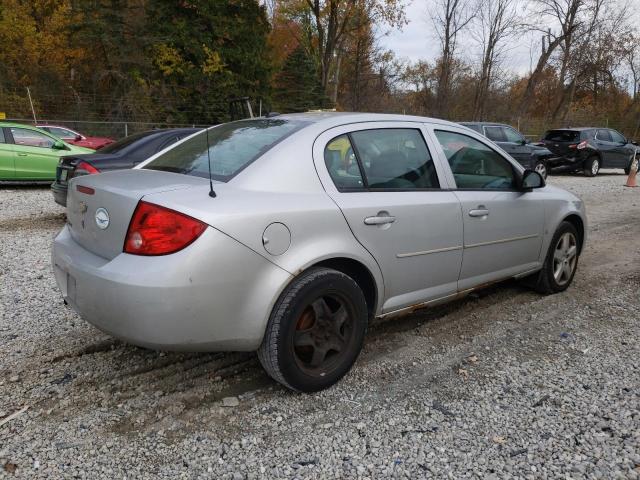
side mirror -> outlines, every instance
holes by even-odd
[[[66,146],[63,141],[57,140],[52,146],[53,149],[60,150],[66,150]]]
[[[543,188],[546,184],[544,179],[538,172],[531,170],[525,170],[521,182],[521,186],[522,190],[529,190],[537,188]]]
[[[634,144],[632,145],[638,146],[639,144],[638,142],[634,140],[630,140],[629,143]]]
[[[79,134],[78,133],[75,137],[75,141],[79,141],[83,140],[83,137]]]
[[[521,145],[525,145],[531,142],[528,141],[530,140],[524,139],[522,139],[521,141]]]

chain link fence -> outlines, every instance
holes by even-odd
[[[198,124],[164,123],[160,122],[145,122],[117,121],[113,122],[101,121],[67,120],[53,119],[37,119],[37,125],[54,125],[68,128],[87,136],[107,137],[116,140],[127,137],[132,134],[144,131],[163,128],[198,127],[205,127],[210,125]],[[34,125],[34,120],[27,118],[9,118],[5,121]]]

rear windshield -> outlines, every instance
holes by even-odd
[[[102,148],[99,153],[103,154],[106,153],[117,153],[125,149],[134,143],[143,138],[159,132],[151,130],[153,131],[148,131],[130,135],[120,140],[110,144]]]
[[[209,162],[211,170],[211,177],[216,180],[226,182],[252,162],[285,138],[305,126],[307,122],[273,118],[267,119],[245,120],[223,124],[209,129],[208,134],[204,131],[169,150],[148,163],[144,168],[209,178]],[[207,155],[207,139],[209,147]]]
[[[580,138],[580,132],[571,130],[551,130],[546,133],[544,139],[546,140],[558,142],[578,142]]]

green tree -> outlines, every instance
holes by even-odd
[[[330,104],[319,79],[315,63],[307,54],[302,46],[298,46],[287,58],[281,70],[276,77],[273,97],[274,103],[274,109],[282,113],[307,111],[311,109],[325,108]]]

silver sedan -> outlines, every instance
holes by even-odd
[[[203,351],[255,350],[268,374],[291,389],[316,392],[333,384],[349,371],[360,352],[368,323],[375,317],[393,316],[461,296],[495,281],[518,277],[545,295],[562,291],[571,284],[585,240],[586,218],[583,203],[571,194],[546,184],[537,172],[527,171],[488,139],[460,125],[428,118],[392,115],[310,113],[254,119],[224,124],[193,135],[159,153],[135,169],[73,178],[68,193],[68,223],[54,241],[53,262],[57,282],[65,299],[84,319],[106,332],[131,343],[155,349]]]

